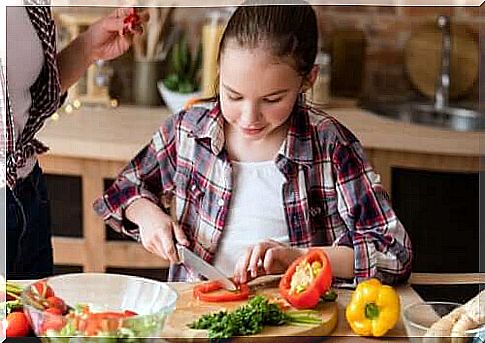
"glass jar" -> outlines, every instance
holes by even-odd
[[[203,52],[202,63],[202,89],[204,97],[212,97],[215,93],[215,89],[218,66],[217,65],[217,58],[220,40],[224,31],[226,25],[232,12],[231,8],[225,8],[212,11],[209,12],[207,16],[206,21],[202,28],[202,48]]]
[[[331,73],[330,66],[330,54],[323,52],[318,52],[315,62],[319,67],[319,71],[316,79],[314,83],[312,88],[307,91],[307,98],[309,102],[313,105],[318,106],[327,105],[330,101],[330,78]]]

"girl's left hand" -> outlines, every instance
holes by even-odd
[[[97,60],[111,60],[123,54],[128,50],[132,43],[134,35],[138,35],[143,33],[143,28],[142,24],[146,23],[150,17],[147,11],[135,12],[134,8],[125,7],[117,9],[107,16],[102,18],[90,26],[82,35],[88,52],[93,62]],[[133,28],[128,22],[125,22],[125,18],[130,17],[137,18],[138,15],[139,20]]]
[[[297,258],[305,254],[308,249],[302,248],[295,248],[270,239],[259,243],[253,246],[248,247],[244,255],[240,257],[236,264],[233,278],[234,282],[241,284],[249,281],[261,275],[268,274],[273,274],[284,273],[292,262]]]

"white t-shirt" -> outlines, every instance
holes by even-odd
[[[41,42],[30,20],[29,16],[25,7],[20,6],[18,7],[7,7],[7,75],[8,89],[13,111],[13,118],[15,130],[15,139],[18,139],[26,124],[29,114],[29,110],[32,102],[30,88],[34,83],[38,77],[42,69],[44,61],[44,54]],[[17,170],[18,179],[27,176],[32,170],[38,158],[35,155],[28,159],[25,166]]]
[[[233,190],[228,215],[222,235],[221,243],[215,258],[214,265],[224,272],[227,276],[232,276],[236,262],[245,252],[247,247],[258,243],[269,238],[287,243],[289,239],[283,204],[282,186],[285,181],[283,174],[277,168],[274,161],[254,162],[233,162]]]

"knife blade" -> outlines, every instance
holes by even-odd
[[[217,268],[208,263],[200,257],[188,249],[184,246],[176,244],[180,262],[190,268],[199,273],[205,277],[210,280],[215,280],[219,281],[224,288],[233,291],[237,289],[236,285],[221,271]]]

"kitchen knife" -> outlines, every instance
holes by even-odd
[[[224,288],[233,291],[237,289],[236,285],[221,271],[215,267],[211,265],[194,253],[182,245],[176,244],[180,262],[210,280],[215,280],[219,281]]]

